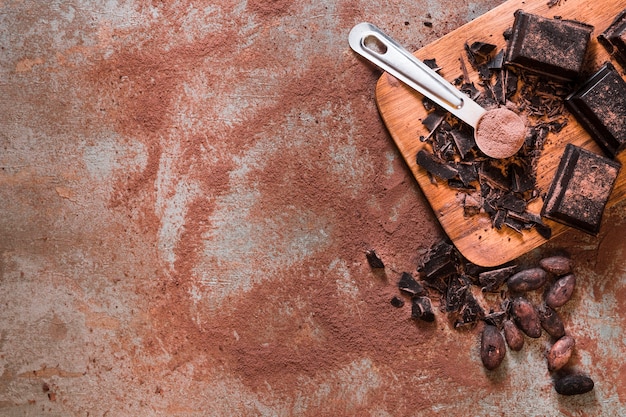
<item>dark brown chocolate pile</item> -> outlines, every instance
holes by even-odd
[[[455,117],[437,107],[427,98],[423,102],[428,114],[421,122],[430,130],[429,136],[420,138],[430,144],[432,151],[422,149],[416,156],[416,162],[430,174],[433,182],[439,180],[459,191],[465,215],[469,217],[486,212],[497,230],[505,226],[519,232],[534,228],[546,239],[550,239],[551,231],[538,215],[527,210],[528,203],[539,196],[535,175],[537,161],[549,132],[559,132],[567,123],[563,101],[569,90],[561,83],[503,65],[503,51],[497,51],[495,45],[479,42],[464,46],[468,61],[479,74],[480,80],[478,87],[469,81],[463,57],[461,62],[464,75],[454,81],[459,89],[487,109],[504,105],[516,105],[519,113],[527,115],[528,132],[525,143],[514,157],[500,160],[487,157],[476,147],[472,129]]]

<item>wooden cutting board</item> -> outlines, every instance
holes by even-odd
[[[547,242],[533,229],[519,233],[505,226],[499,230],[491,226],[491,221],[487,213],[465,218],[462,207],[458,202],[458,192],[450,188],[442,181],[433,184],[426,172],[416,164],[416,154],[425,144],[418,138],[429,133],[420,121],[426,116],[421,95],[403,84],[385,72],[380,78],[376,87],[376,99],[379,111],[390,133],[433,209],[445,232],[463,255],[470,261],[482,266],[496,266],[507,262]],[[564,19],[578,20],[594,26],[589,54],[597,70],[610,57],[595,38],[608,27],[618,13],[626,7],[626,0],[607,0],[599,1],[577,0],[562,0],[560,5],[549,8],[546,0],[510,0],[505,3],[414,53],[421,60],[435,58],[438,66],[442,68],[441,75],[451,82],[462,74],[459,59],[463,55],[472,81],[478,86],[478,77],[467,61],[464,50],[464,44],[479,41],[490,43],[502,48],[507,45],[502,33],[513,24],[515,11],[521,9],[527,12],[549,17],[559,16]],[[543,194],[548,190],[566,143],[572,143],[601,154],[600,148],[571,115],[568,125],[558,134],[549,134],[538,163],[537,184]],[[618,178],[608,206],[614,205],[624,199],[626,192],[626,168],[623,168]],[[568,230],[567,226],[545,219],[552,228],[552,238]],[[539,198],[530,203],[528,211],[539,214],[544,201]],[[626,162],[626,151],[618,158],[623,166]],[[603,229],[611,226],[604,222]]]

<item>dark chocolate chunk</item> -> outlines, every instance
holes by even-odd
[[[622,67],[626,68],[626,9],[622,10],[607,29],[598,36],[598,40],[616,60]]]
[[[570,81],[575,80],[581,71],[584,64],[593,26],[575,21],[548,18],[518,10],[515,14],[512,36],[509,41],[506,60],[507,64],[513,65],[533,72],[543,74],[559,80]]]
[[[398,283],[398,288],[402,291],[409,294],[414,295],[420,295],[424,293],[424,288],[422,284],[415,280],[411,273],[403,272],[400,279]]]
[[[542,215],[548,218],[579,229],[595,236],[599,231],[603,212],[612,190],[620,168],[620,163],[571,144],[567,144],[543,206]]]
[[[431,248],[428,258],[426,260],[418,269],[426,281],[431,283],[438,279],[444,279],[444,280],[457,270],[457,255],[454,246],[445,241],[443,241]]]
[[[424,149],[423,149],[418,152],[416,159],[417,164],[425,169],[434,176],[446,180],[452,179],[458,175],[458,171],[449,164]]]
[[[466,297],[466,293],[471,283],[468,279],[462,276],[456,274],[451,276],[446,292],[445,309],[448,312],[459,311],[465,302]]]
[[[377,254],[374,250],[369,250],[367,251],[366,252],[366,257],[369,264],[371,268],[377,268],[375,269],[384,268],[384,264],[382,260]]]
[[[465,44],[465,48],[470,62],[474,68],[478,68],[489,63],[494,56],[497,48],[496,45],[491,44],[478,41],[474,41],[471,45]]]
[[[460,313],[460,317],[455,323],[455,327],[463,326],[468,324],[472,324],[485,317],[485,314],[483,309],[469,289],[465,294],[465,302],[462,308]]]
[[[397,308],[400,308],[404,306],[404,301],[398,297],[396,296],[394,296],[390,301],[391,305]]]
[[[459,129],[450,130],[450,134],[453,139],[458,151],[461,158],[465,158],[470,151],[474,148],[476,144],[472,130],[468,128],[463,128]]]
[[[565,334],[565,330],[563,322],[559,314],[554,310],[548,306],[542,306],[539,310],[539,314],[542,327],[549,335],[557,339],[562,338]]]
[[[555,385],[555,389],[559,394],[564,395],[576,395],[583,394],[589,392],[594,389],[594,384],[593,380],[589,377],[585,375],[579,374],[570,374],[572,375],[567,375],[556,380]]]
[[[420,319],[427,322],[434,322],[435,318],[431,302],[429,298],[425,296],[420,296],[412,298],[412,317],[416,319]]]
[[[576,91],[567,98],[565,103],[580,123],[598,143],[609,156],[614,157],[626,147],[626,83],[619,74],[611,63],[607,62]]]
[[[516,265],[501,268],[480,273],[478,279],[483,291],[490,292],[497,291],[501,286],[507,278],[508,279],[516,269]]]

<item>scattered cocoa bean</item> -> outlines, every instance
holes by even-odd
[[[419,296],[412,299],[412,317],[416,319],[420,319],[427,322],[434,322],[435,318],[433,311],[431,302],[429,298],[425,296]]]
[[[506,352],[506,348],[504,338],[496,326],[487,324],[484,328],[481,340],[481,349],[480,353],[482,362],[486,369],[493,370],[499,366],[503,360]]]
[[[572,269],[572,261],[568,257],[562,256],[551,256],[543,259],[539,261],[541,268],[549,272],[558,276],[564,275],[570,273]]]
[[[594,381],[589,377],[585,375],[581,374],[572,374],[559,378],[555,383],[555,389],[559,394],[564,395],[574,395],[583,394],[591,391],[594,387]]]
[[[564,336],[557,340],[554,344],[548,353],[547,358],[549,371],[555,371],[560,369],[566,365],[570,358],[572,354],[575,345],[575,341],[573,337],[569,336]]]
[[[575,274],[568,274],[563,277],[555,281],[547,293],[545,299],[547,305],[552,308],[556,308],[565,304],[572,296],[576,282]]]
[[[563,337],[565,333],[564,325],[560,316],[557,312],[548,306],[542,306],[539,310],[540,321],[543,328],[549,335],[557,339]]]
[[[544,285],[547,279],[547,274],[545,270],[541,268],[531,268],[519,272],[510,277],[507,281],[507,285],[510,290],[514,292],[524,292],[537,289]]]
[[[511,311],[516,323],[523,332],[528,336],[532,338],[539,338],[541,335],[541,324],[539,316],[534,306],[526,299],[522,297],[518,297],[511,302]]]
[[[510,349],[514,351],[518,351],[521,350],[524,344],[524,338],[522,333],[512,320],[508,319],[503,324],[503,330],[505,339]]]

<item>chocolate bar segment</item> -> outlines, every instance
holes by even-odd
[[[603,212],[616,180],[620,167],[618,162],[571,144],[567,144],[544,204],[542,211],[542,215],[548,218],[578,229],[595,236],[599,231]]]
[[[583,68],[593,26],[579,22],[570,20],[552,19],[528,13],[518,9],[515,13],[515,18],[509,43],[506,60],[507,64],[515,66],[559,80],[570,81],[575,80]]]
[[[609,156],[614,157],[626,147],[626,83],[612,64],[607,62],[601,69],[592,76],[575,92],[566,98],[566,105],[580,123],[598,143]]]
[[[614,20],[608,28],[601,34],[597,38],[600,44],[604,46],[607,51],[611,54],[622,67],[626,68],[626,9],[624,9]]]

